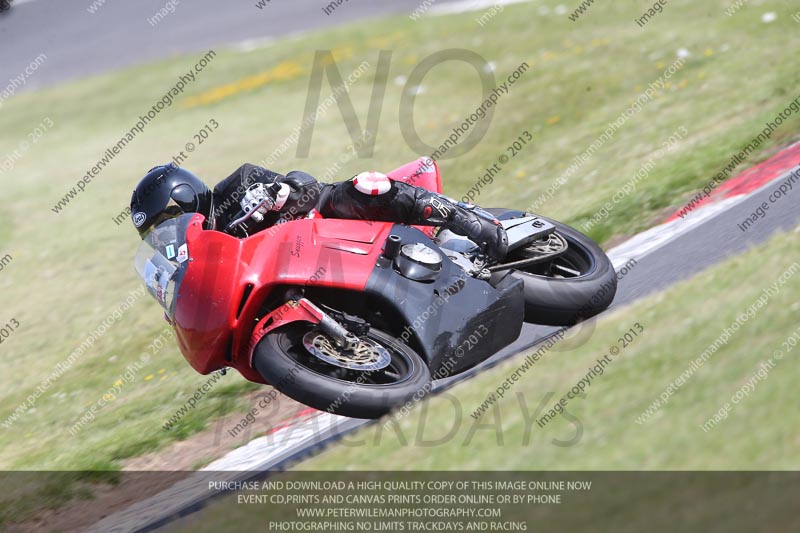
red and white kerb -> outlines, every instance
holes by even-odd
[[[390,190],[391,186],[391,182],[387,175],[376,172],[362,172],[352,179],[355,187],[359,192],[370,195],[379,195],[384,194]]]

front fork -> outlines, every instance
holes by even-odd
[[[359,340],[358,336],[348,330],[337,321],[312,302],[303,296],[300,291],[294,290],[287,293],[287,301],[281,306],[262,318],[256,326],[250,342],[249,353],[251,366],[254,350],[263,337],[281,326],[294,322],[303,321],[318,325],[323,332],[327,335],[342,349],[351,350],[358,346]]]
[[[288,303],[294,301],[308,313],[319,320],[313,323],[317,323],[322,331],[326,334],[341,348],[348,350],[352,350],[358,345],[359,341],[358,336],[348,330],[336,320],[312,302],[303,296],[299,290],[293,289],[287,293]]]

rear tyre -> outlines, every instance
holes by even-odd
[[[592,240],[573,228],[557,221],[541,217],[556,226],[556,233],[564,239],[568,246],[564,253],[546,262],[513,270],[511,275],[523,281],[525,298],[525,321],[545,325],[562,326],[571,325],[599,314],[611,305],[617,290],[617,276],[612,263],[603,250]],[[525,216],[525,212],[509,209],[487,209],[501,220]],[[525,259],[525,248],[510,252],[505,261],[510,262]]]
[[[289,324],[267,335],[257,346],[254,353],[254,366],[263,377],[278,390],[297,401],[320,410],[355,418],[378,418],[406,402],[421,390],[420,396],[427,391],[427,386],[431,381],[430,371],[421,357],[410,348],[393,337],[372,327],[366,336],[366,343],[372,346],[378,345],[387,351],[391,361],[380,370],[364,371],[341,367],[318,358],[304,346],[304,337],[310,332],[316,331],[316,325],[301,322]]]

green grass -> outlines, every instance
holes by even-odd
[[[412,22],[405,15],[285,40],[250,52],[218,51],[217,57],[187,90],[186,96],[160,115],[59,216],[49,209],[202,55],[180,57],[17,96],[3,104],[0,155],[12,152],[45,117],[56,124],[4,177],[0,195],[0,252],[12,253],[15,261],[0,274],[4,305],[0,323],[16,318],[22,327],[0,347],[5,364],[0,383],[3,421],[138,284],[131,262],[138,241],[132,227],[111,222],[127,204],[132,188],[149,167],[170,159],[213,117],[221,127],[193,153],[186,166],[212,182],[224,177],[243,161],[257,162],[269,155],[301,122],[314,49],[338,49],[339,67],[345,76],[366,59],[372,67],[350,90],[360,122],[365,124],[379,48],[394,50],[373,158],[347,160],[338,175],[343,179],[365,169],[390,169],[418,156],[405,143],[398,124],[403,86],[394,83],[432,53],[449,48],[468,48],[494,63],[500,81],[525,60],[532,67],[499,103],[485,139],[464,157],[440,161],[447,193],[460,197],[525,129],[536,141],[515,158],[476,201],[486,206],[526,207],[542,194],[576,154],[583,152],[650,82],[656,81],[681,46],[693,52],[669,88],[643,107],[541,210],[543,214],[575,224],[588,220],[677,128],[685,125],[690,134],[679,148],[662,159],[649,178],[591,234],[601,240],[645,228],[668,207],[678,208],[762,128],[762,124],[794,98],[800,75],[793,66],[799,37],[786,4],[774,1],[745,6],[734,18],[723,15],[727,1],[699,2],[676,0],[642,30],[632,20],[642,9],[622,3],[598,6],[575,24],[563,16],[539,16],[539,8],[558,4],[552,0],[509,6],[481,29],[471,13]],[[160,427],[205,379],[192,371],[172,345],[164,348],[76,438],[67,431],[165,326],[156,303],[142,300],[64,375],[10,429],[0,428],[0,469],[119,469],[122,461],[192,435],[226,412],[243,409],[242,394],[254,388],[237,376],[227,376],[173,432]],[[424,80],[425,92],[418,96],[414,117],[423,140],[438,145],[482,100],[474,68],[458,61],[437,66]],[[281,172],[299,168],[318,175],[344,154],[351,141],[337,107],[317,122],[309,159],[296,159],[292,148],[273,166]],[[300,67],[302,73],[241,91],[213,104],[186,107],[187,99],[285,63]],[[800,118],[792,116],[752,162],[796,139]],[[777,22],[762,25],[759,14],[770,9],[778,13]],[[461,457],[468,468],[476,454],[464,452]],[[426,456],[410,458],[426,465]],[[655,372],[647,365],[636,371]]]

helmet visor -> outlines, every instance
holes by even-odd
[[[165,222],[176,218],[184,214],[183,210],[174,199],[170,198],[170,199],[163,211],[160,212],[154,219],[152,224],[148,229],[141,233],[142,239],[146,239],[158,226]]]

